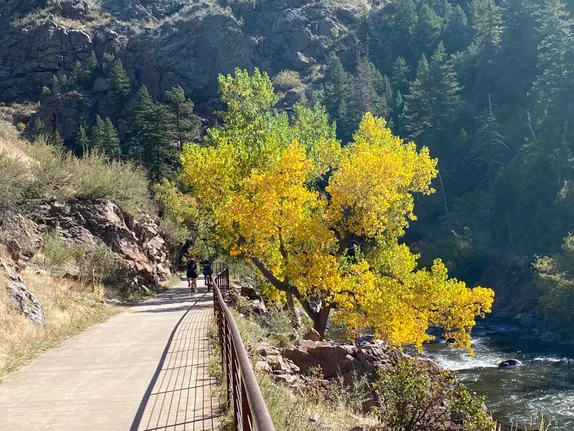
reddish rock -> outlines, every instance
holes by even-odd
[[[311,328],[304,336],[303,338],[306,340],[315,341],[320,341],[321,339],[321,337],[319,333],[313,328]]]

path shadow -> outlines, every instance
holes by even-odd
[[[194,297],[192,305],[166,309],[148,310],[137,311],[139,313],[150,312],[154,313],[165,312],[177,312],[187,308],[187,311],[183,314],[174,327],[167,342],[157,367],[151,380],[141,401],[129,431],[139,431],[141,423],[149,403],[151,397],[154,395],[153,390],[157,383],[162,371],[167,358],[170,353],[170,349],[173,343],[176,334],[182,323],[191,312],[200,308],[205,308],[209,306],[210,302],[203,302],[207,292],[198,293],[196,297]],[[162,301],[163,304],[168,303],[167,299]],[[179,299],[171,302],[174,303],[180,302]],[[189,302],[189,296],[185,299]],[[156,430],[161,428],[152,428]],[[173,428],[172,424],[169,428]]]

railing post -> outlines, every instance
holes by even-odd
[[[247,393],[243,379],[241,379],[241,402],[242,424],[242,431],[252,431],[251,422],[252,424],[250,408],[248,400]]]
[[[228,330],[226,321],[223,322],[224,332],[225,358],[226,384],[227,400],[228,408],[231,408],[233,403],[232,388],[233,383],[232,374],[232,362],[233,358],[230,352],[230,344],[232,344]]]
[[[240,394],[238,389],[239,383],[238,369],[235,357],[235,349],[234,344],[232,339],[231,343],[232,359],[231,357],[232,367],[232,388],[233,404],[234,420],[235,430],[240,430],[240,398]]]

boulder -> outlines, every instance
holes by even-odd
[[[520,366],[524,365],[523,364],[523,363],[517,359],[508,359],[499,363],[498,366],[500,368],[510,368]]]
[[[316,341],[320,341],[321,339],[321,337],[319,333],[313,328],[311,328],[303,337],[304,340]]]
[[[261,315],[267,312],[267,309],[265,303],[261,300],[258,299],[251,302],[250,306],[252,312],[258,315]]]
[[[341,344],[325,341],[302,340],[292,348],[283,349],[283,356],[291,361],[300,368],[302,373],[308,373],[311,368],[321,368],[325,378],[332,378],[338,375],[350,375],[353,371],[375,377],[379,367],[383,367],[400,359],[402,354],[398,350],[389,347],[383,343],[369,344],[358,346]]]
[[[5,213],[4,217],[0,218],[0,229],[11,234],[6,242],[7,248],[13,260],[18,263],[28,261],[37,251],[43,245],[43,240],[37,223],[17,213]]]
[[[556,332],[552,331],[548,331],[541,334],[539,338],[540,341],[546,343],[554,343],[559,342],[563,339],[562,335]]]
[[[81,19],[90,12],[89,3],[85,0],[60,0],[53,9],[53,12],[58,14],[64,17],[72,19]]]
[[[110,85],[107,81],[107,80],[102,77],[99,77],[95,80],[92,91],[95,93],[106,92],[110,89]]]
[[[261,360],[261,361],[257,361],[254,365],[254,371],[257,373],[273,374],[273,371],[271,367],[266,360]]]
[[[532,327],[536,325],[537,321],[536,317],[535,316],[530,314],[528,314],[521,316],[518,320],[520,325],[527,327]]]
[[[276,355],[280,354],[280,350],[278,348],[267,342],[262,342],[257,345],[256,353],[261,356],[263,357],[267,357],[272,355]]]

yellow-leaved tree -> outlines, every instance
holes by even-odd
[[[312,320],[316,330],[323,336],[330,316],[352,337],[369,331],[395,345],[413,344],[419,347],[428,340],[427,329],[432,325],[439,326],[460,345],[470,348],[470,333],[476,318],[491,310],[493,291],[482,287],[469,288],[463,282],[449,278],[445,266],[438,258],[430,269],[418,268],[417,256],[399,241],[410,221],[414,220],[414,193],[429,194],[434,192],[430,184],[437,175],[437,159],[432,159],[427,148],[417,149],[415,143],[403,141],[391,133],[384,120],[367,113],[349,146],[341,147],[324,109],[319,104],[311,108],[296,105],[292,118],[273,109],[277,100],[268,76],[256,70],[252,75],[237,69],[234,76],[219,76],[221,97],[227,105],[223,124],[209,130],[205,145],[188,145],[182,154],[183,180],[191,187],[198,203],[213,214],[219,239],[226,248],[252,262],[276,290],[283,293],[290,304],[296,299]]]

